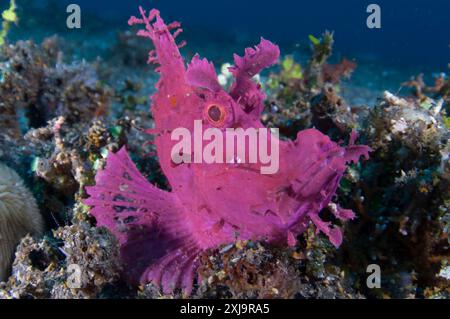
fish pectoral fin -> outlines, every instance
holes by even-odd
[[[91,207],[90,213],[97,219],[97,226],[103,226],[109,229],[119,241],[121,258],[129,280],[134,284],[152,282],[162,287],[166,294],[177,288],[182,288],[186,294],[190,294],[197,265],[198,256],[201,250],[187,227],[183,210],[172,193],[161,190],[147,181],[138,170],[124,148],[119,151],[108,155],[106,167],[97,173],[95,186],[85,187],[90,197],[83,202]]]

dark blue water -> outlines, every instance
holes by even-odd
[[[429,67],[445,71],[450,60],[450,0],[374,0],[370,1],[360,0],[348,0],[344,1],[328,0],[301,1],[289,0],[258,0],[226,0],[154,0],[150,1],[126,0],[103,0],[99,1],[85,0],[59,0],[63,4],[76,2],[87,12],[91,12],[108,19],[121,19],[125,22],[129,15],[137,13],[137,5],[142,5],[146,8],[159,8],[166,20],[175,19],[182,22],[185,27],[199,27],[214,31],[228,33],[245,38],[254,39],[263,36],[276,42],[301,44],[307,42],[309,34],[319,35],[326,29],[335,31],[336,51],[348,56],[373,56],[389,64]],[[368,29],[366,25],[366,6],[371,3],[378,3],[381,8],[382,29]]]

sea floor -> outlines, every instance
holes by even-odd
[[[262,74],[260,80],[271,102],[266,111],[265,124],[274,126],[281,125],[288,139],[300,129],[315,127],[336,140],[346,141],[352,129],[360,133],[360,142],[372,147],[371,160],[350,166],[338,190],[339,204],[354,210],[358,218],[344,226],[344,244],[337,250],[311,227],[298,238],[298,244],[293,248],[274,247],[263,242],[241,241],[204,253],[192,298],[448,298],[450,293],[448,271],[450,218],[449,211],[448,111],[449,103],[448,79],[439,91],[424,90],[423,97],[401,84],[422,73],[431,86],[433,75],[447,70],[421,70],[419,65],[409,68],[390,65],[369,56],[346,56],[358,65],[349,78],[342,78],[336,83],[319,85],[313,88],[295,78],[284,78],[280,64]],[[80,203],[86,196],[84,186],[93,184],[96,172],[104,165],[107,151],[116,151],[125,144],[139,169],[148,180],[163,188],[169,188],[144,130],[153,127],[148,98],[154,92],[158,74],[146,62],[150,44],[137,38],[125,24],[110,23],[108,29],[98,22],[78,33],[55,28],[51,23],[38,26],[31,18],[11,33],[9,50],[2,54],[2,69],[15,86],[15,91],[1,82],[3,101],[17,101],[22,107],[16,109],[13,102],[0,109],[0,118],[5,128],[0,137],[0,160],[18,172],[34,195],[48,227],[45,235],[35,238],[28,236],[18,245],[9,280],[0,285],[0,298],[137,298],[184,297],[179,290],[173,295],[164,294],[155,285],[131,286],[123,280],[117,242],[107,230],[96,227],[88,207]],[[223,63],[231,63],[233,53],[243,54],[243,48],[257,44],[232,35],[196,33],[195,28],[185,28],[187,45],[181,52],[188,60],[197,52],[215,63],[218,71]],[[305,39],[304,46],[282,43],[282,59],[291,54],[304,69],[313,55],[311,44]],[[67,284],[70,264],[81,265],[87,274],[81,282],[81,289],[71,289]],[[366,283],[369,264],[379,264],[382,270],[381,288],[372,289]],[[283,82],[281,86],[270,87],[270,80]],[[9,118],[17,118],[17,124]]]

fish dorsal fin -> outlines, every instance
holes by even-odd
[[[145,27],[137,32],[138,36],[149,38],[153,42],[155,49],[149,52],[149,56],[148,63],[158,63],[159,66],[156,70],[161,74],[161,78],[160,82],[164,82],[172,88],[179,88],[185,84],[185,70],[184,61],[178,49],[185,45],[185,41],[177,44],[175,39],[182,31],[178,22],[174,22],[169,24],[165,24],[158,10],[154,9],[148,13],[140,6],[141,19],[133,16],[129,19],[128,23],[130,26],[137,25],[142,25]]]

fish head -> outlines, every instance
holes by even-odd
[[[219,83],[217,75],[213,64],[205,58],[201,59],[198,54],[194,56],[186,71],[186,82],[191,88],[197,100],[195,104],[200,105],[201,118],[205,125],[218,128],[255,127],[261,127],[260,117],[264,107],[265,94],[261,91],[261,85],[253,78],[264,69],[274,64],[278,59],[280,53],[278,46],[267,40],[261,39],[261,43],[254,48],[247,48],[243,57],[236,55],[234,57],[235,65],[229,68],[234,77],[234,81],[228,93]]]

